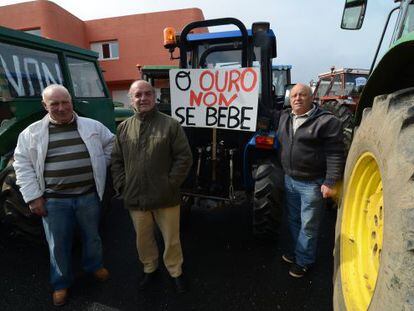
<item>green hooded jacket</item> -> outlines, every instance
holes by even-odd
[[[116,139],[113,149],[111,170],[115,189],[123,198],[125,207],[129,209],[146,210],[151,210],[159,208],[171,207],[180,204],[180,187],[187,176],[192,164],[192,155],[187,138],[179,122],[155,109],[142,119],[136,114],[123,122],[118,127]]]

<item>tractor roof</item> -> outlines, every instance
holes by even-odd
[[[272,70],[276,70],[285,71],[291,69],[292,69],[292,65],[274,65],[273,63],[272,68]]]
[[[0,37],[2,38],[2,42],[16,42],[16,39],[23,43],[27,46],[35,48],[39,48],[53,50],[61,50],[72,53],[81,54],[89,57],[98,58],[98,53],[87,49],[83,49],[79,47],[54,40],[45,38],[35,35],[26,33],[22,31],[15,30],[8,28],[0,26]]]
[[[350,68],[341,68],[339,69],[334,69],[330,71],[323,73],[319,74],[318,77],[319,78],[340,74],[351,74],[366,75],[368,76],[369,75],[369,71],[368,69]]]
[[[172,69],[177,69],[178,67],[179,66],[163,65],[143,65],[141,69],[142,74],[150,78],[161,79],[168,79],[169,77],[169,70]]]
[[[227,38],[234,38],[241,37],[241,32],[238,30],[234,30],[232,31],[227,31],[208,33],[201,33],[189,34],[187,38],[189,42],[190,41],[200,41],[211,40]],[[269,37],[275,37],[273,30],[269,29],[267,33]],[[252,36],[252,30],[248,28],[247,32],[249,37]]]

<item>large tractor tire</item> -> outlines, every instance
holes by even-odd
[[[334,310],[414,310],[414,87],[387,95],[376,97],[372,109],[365,109],[361,124],[357,130],[349,152],[345,170],[344,193],[338,215],[336,229],[334,269]]]
[[[44,233],[41,221],[41,217],[32,214],[28,206],[24,201],[22,196],[16,183],[16,179],[15,172],[12,166],[10,165],[3,170],[0,177],[1,190],[0,199],[0,223],[7,235],[12,236],[22,237],[29,240],[39,242],[43,242]]]
[[[256,172],[255,177],[254,199],[253,206],[253,234],[256,238],[263,239],[277,239],[278,231],[281,221],[283,204],[283,193],[284,189],[283,182],[283,172],[281,168],[273,164],[269,163],[270,164],[264,164],[259,166]]]
[[[345,105],[341,104],[334,100],[321,103],[320,107],[334,114],[342,123],[343,131],[343,141],[345,146],[345,150],[348,151],[350,148],[352,140],[352,136],[353,130],[355,126],[354,117],[352,111]]]

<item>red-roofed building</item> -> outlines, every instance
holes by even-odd
[[[163,48],[163,28],[171,26],[178,30],[182,29],[185,25],[192,21],[204,19],[202,11],[196,8],[123,16],[83,21],[51,1],[43,0],[37,0],[28,2],[4,6],[0,6],[0,25],[14,29],[21,30],[99,52],[101,67],[104,72],[104,76],[112,95],[114,101],[127,102],[127,91],[131,82],[140,77],[136,65],[172,65],[177,63],[170,61],[168,51]]]

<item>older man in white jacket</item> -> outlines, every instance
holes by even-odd
[[[43,224],[49,247],[51,282],[53,289],[53,303],[57,306],[65,304],[68,296],[68,289],[73,281],[73,275],[71,267],[71,251],[74,227],[78,224],[82,234],[83,254],[82,263],[84,271],[92,273],[99,281],[105,281],[109,276],[108,270],[103,267],[102,256],[102,246],[98,231],[100,204],[104,191],[107,167],[109,165],[114,135],[100,122],[87,118],[77,116],[74,112],[70,94],[65,87],[58,85],[49,85],[42,93],[43,104],[48,113],[43,119],[32,124],[23,131],[19,136],[14,155],[14,165],[18,185],[25,201],[29,206],[32,213],[42,216]]]

